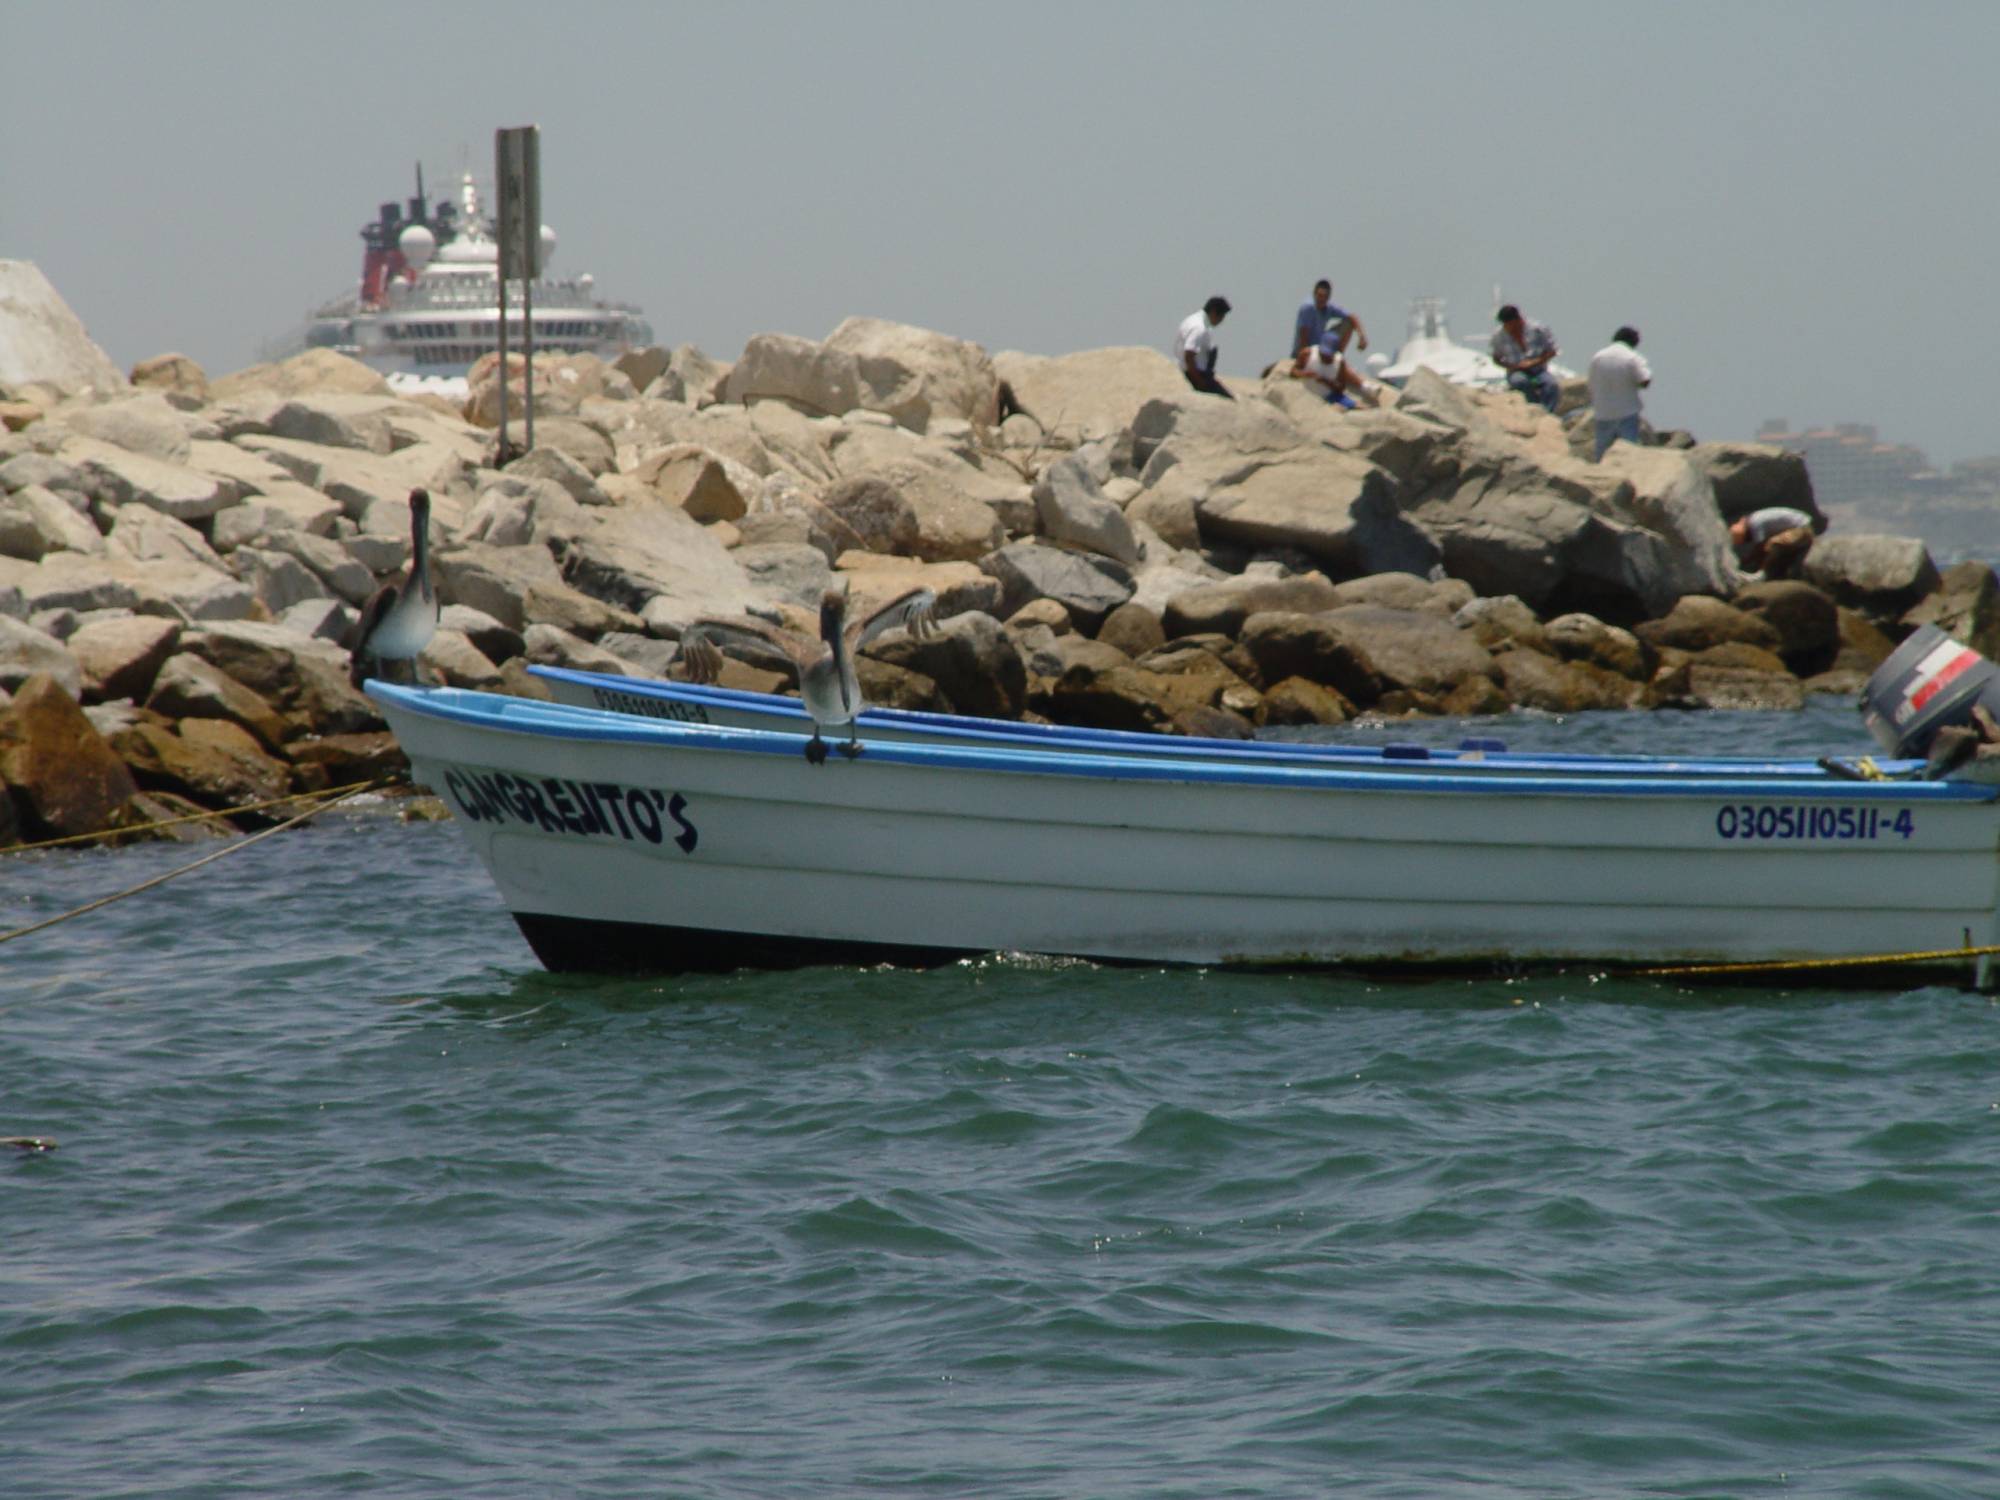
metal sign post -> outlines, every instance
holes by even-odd
[[[512,279],[521,279],[523,294],[524,400],[527,449],[534,447],[534,404],[532,374],[532,284],[540,269],[539,127],[530,125],[496,130],[496,157],[498,270],[500,280],[501,450],[504,456],[507,445],[506,367],[507,359],[507,283]]]

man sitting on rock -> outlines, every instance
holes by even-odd
[[[1196,390],[1233,400],[1233,395],[1214,375],[1219,352],[1212,333],[1231,310],[1231,305],[1225,297],[1217,295],[1208,298],[1202,310],[1191,315],[1180,324],[1174,344],[1174,356],[1189,384]]]
[[[1738,518],[1728,528],[1741,566],[1748,572],[1759,574],[1766,580],[1780,580],[1797,573],[1817,534],[1824,531],[1827,521],[1791,507],[1767,507]]]
[[[1506,371],[1508,386],[1553,413],[1559,400],[1560,385],[1546,368],[1559,352],[1551,331],[1541,322],[1524,319],[1517,306],[1509,304],[1501,307],[1497,315],[1498,328],[1492,337],[1490,348],[1492,359]]]
[[[1337,333],[1339,351],[1344,354],[1351,336],[1355,339],[1360,350],[1366,351],[1370,344],[1359,318],[1344,308],[1331,303],[1331,282],[1323,278],[1315,284],[1312,299],[1301,305],[1295,323],[1294,345],[1292,353],[1294,361],[1321,342],[1330,331]]]
[[[1329,403],[1345,409],[1354,409],[1358,403],[1349,391],[1366,391],[1365,382],[1353,371],[1344,358],[1339,334],[1329,328],[1318,342],[1304,348],[1296,355],[1290,373],[1293,378],[1305,380]]]

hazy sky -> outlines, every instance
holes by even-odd
[[[1485,336],[1495,287],[1551,326],[1577,369],[1622,321],[1639,324],[1656,377],[1648,415],[1705,437],[1749,436],[1764,418],[1866,421],[1944,462],[2000,450],[1994,417],[2000,136],[2000,4],[1761,3],[1115,4],[593,4],[0,0],[0,257],[35,260],[120,365],[173,349],[226,373],[358,277],[361,227],[382,201],[409,196],[416,161],[439,188],[467,169],[490,179],[495,126],[541,126],[544,217],[560,234],[556,269],[594,271],[602,293],[641,304],[663,344],[693,343],[726,360],[761,330],[824,337],[847,314],[873,314],[1035,353],[1169,340],[1177,321],[1218,290],[1238,309],[1221,334],[1224,370],[1254,370],[1286,350],[1293,310],[1323,273],[1386,351],[1401,341],[1413,296],[1444,295],[1455,334]]]

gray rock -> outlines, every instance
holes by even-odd
[[[35,562],[50,552],[66,550],[93,555],[103,553],[106,541],[89,519],[45,486],[30,483],[0,499],[0,554]]]
[[[1067,550],[1030,540],[1001,547],[980,560],[980,569],[996,579],[1002,587],[1001,615],[1011,615],[1032,599],[1049,598],[1061,603],[1084,633],[1094,636],[1106,615],[1132,597],[1135,585],[1130,571],[1109,558]],[[950,695],[949,685],[939,682]]]
[[[743,568],[751,585],[765,596],[815,611],[832,578],[832,570],[823,554],[811,545],[774,543],[742,545],[733,550],[733,557]]]
[[[182,465],[130,452],[92,437],[70,437],[56,455],[76,471],[79,487],[98,503],[112,509],[141,504],[183,521],[207,518],[235,500],[236,491],[210,475]]]
[[[524,653],[525,645],[521,632],[508,627],[491,615],[467,605],[454,603],[443,605],[439,627],[452,629],[466,636],[482,654],[495,663],[503,663]]]
[[[230,554],[230,570],[249,586],[269,614],[275,616],[296,603],[327,597],[330,592],[324,583],[295,557],[282,553],[247,547]]]
[[[615,654],[552,625],[537,623],[529,626],[524,633],[525,659],[532,664],[558,666],[578,670],[625,675],[632,675],[626,662]]]
[[[496,619],[511,630],[523,631],[526,624],[523,601],[530,587],[536,583],[561,584],[564,573],[546,549],[535,545],[498,547],[483,543],[467,543],[439,550],[433,560],[433,572],[442,602],[466,604]]]
[[[356,450],[386,456],[394,447],[387,414],[398,403],[392,398],[336,392],[319,392],[294,396],[279,403],[267,418],[270,431],[275,436],[337,448]]]
[[[219,571],[225,568],[223,561],[197,529],[168,515],[140,506],[130,506],[118,512],[109,534],[106,550],[111,556],[142,561],[167,561],[192,563]]]
[[[83,678],[78,662],[62,642],[24,622],[0,615],[0,688],[11,694],[17,692],[32,677],[39,673],[48,673],[73,699],[81,696]]]
[[[294,604],[280,614],[275,623],[284,629],[300,635],[338,645],[347,642],[359,617],[359,612],[335,598],[323,597]]]
[[[144,701],[162,664],[172,655],[181,634],[179,623],[155,617],[128,616],[101,620],[80,626],[67,642],[67,648],[76,661],[82,676],[82,697],[93,702],[121,698]]]
[[[868,655],[932,679],[959,712],[986,717],[1018,718],[1026,704],[1026,669],[1005,628],[990,615],[967,612],[944,622],[940,629],[920,640],[903,631],[890,633],[868,647]]]
[[[1322,574],[1312,573],[1279,580],[1234,578],[1190,588],[1173,599],[1163,612],[1163,625],[1168,639],[1212,633],[1235,637],[1252,614],[1270,612],[1316,614],[1335,607],[1340,603],[1333,586]]]
[[[364,605],[376,588],[375,574],[353,555],[357,545],[379,540],[356,537],[344,543],[294,530],[275,533],[269,540],[266,551],[294,559],[305,568],[322,587],[299,598],[317,597],[329,591],[353,606]],[[405,540],[391,556],[406,558],[408,546]],[[272,606],[275,613],[285,606]]]
[[[67,429],[75,435],[97,439],[127,451],[178,466],[189,464],[190,448],[186,419],[157,393],[140,393],[69,413],[63,420]]]
[[[1707,477],[1714,494],[1719,515],[1725,524],[1758,509],[1775,506],[1794,508],[1815,516],[1820,516],[1803,456],[1773,444],[1736,441],[1701,442],[1686,450],[1686,457]]]
[[[1896,618],[1938,589],[1942,578],[1925,544],[1918,539],[1890,536],[1837,533],[1817,537],[1804,561],[1804,578],[1840,603],[1882,620]]]
[[[1032,490],[1042,531],[1055,541],[1097,552],[1129,565],[1139,562],[1139,548],[1130,523],[1122,512],[1105,497],[1089,466],[1074,455],[1055,460]]]

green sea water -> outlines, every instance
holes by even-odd
[[[2000,1005],[1957,989],[1706,988],[1546,971],[1419,980],[1117,968],[999,955],[928,971],[847,969],[616,981],[541,973],[453,829],[356,811],[0,950],[0,1134],[54,1136],[53,1153],[0,1152],[0,1497],[435,1496],[2000,1496]],[[1753,754],[1865,749],[1846,705],[1783,716],[1612,716],[1353,733],[1447,743],[1466,728],[1545,748]],[[188,850],[155,848],[0,860],[0,926],[12,928],[186,862]]]

